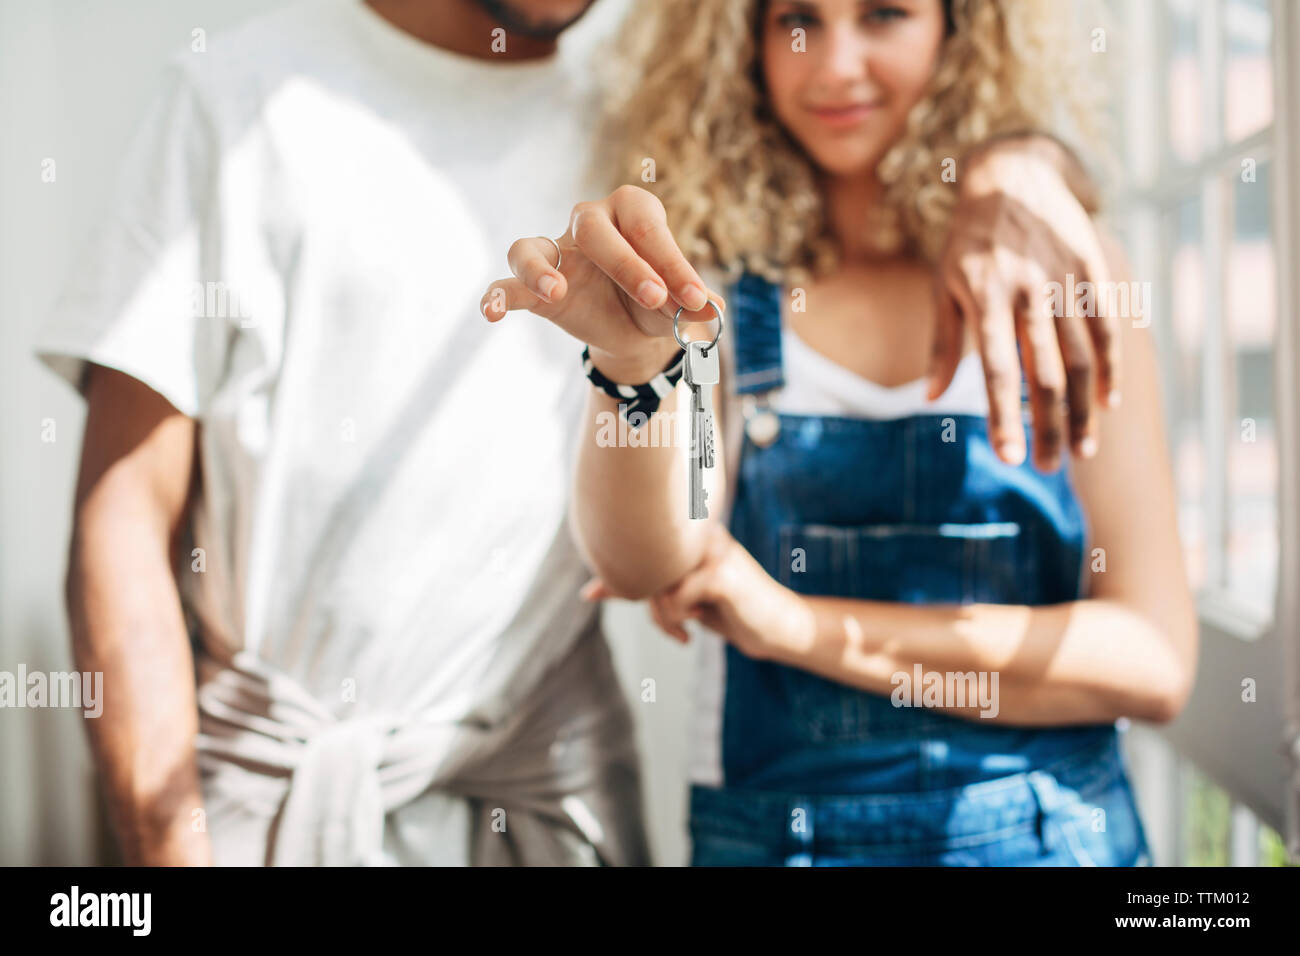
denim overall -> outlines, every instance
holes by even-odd
[[[890,699],[776,663],[752,660],[727,644],[722,731],[723,787],[691,787],[693,865],[1146,865],[1149,851],[1112,724],[1035,728],[948,716],[934,707],[894,706]],[[799,593],[917,604],[992,603],[1038,605],[1069,601],[1080,597],[1086,524],[1064,469],[1045,476],[1028,464],[1007,466],[992,451],[982,415],[917,415],[894,420],[780,414],[776,439],[761,447],[746,433],[738,463],[730,531],[775,579]],[[782,384],[781,287],[747,274],[732,289],[729,330],[734,339],[734,385],[740,394],[758,394]]]

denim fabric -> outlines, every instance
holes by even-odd
[[[1147,842],[1116,740],[1112,735],[1058,762],[1041,768],[962,787],[933,791],[819,796],[804,792],[691,787],[692,866],[1145,866],[1151,863]]]
[[[949,865],[1039,862],[1131,864],[1146,857],[1145,839],[1119,755],[1114,724],[1038,728],[951,717],[932,707],[900,707],[880,696],[772,662],[751,660],[728,645],[722,735],[723,789],[694,787],[692,804],[696,862],[925,862]],[[765,448],[743,438],[730,530],[776,580],[800,593],[918,604],[992,603],[1038,605],[1069,601],[1080,597],[1087,527],[1065,469],[1046,476],[1029,465],[1007,466],[991,449],[983,416],[919,415],[890,420],[780,414],[777,439]],[[782,381],[780,288],[749,274],[733,288],[731,322],[738,389],[763,391]],[[786,815],[798,807],[814,822],[805,846],[792,846]],[[1104,830],[1082,825],[1082,811],[1103,810]]]

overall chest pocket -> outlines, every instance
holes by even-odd
[[[1038,604],[1038,567],[1031,540],[1016,521],[971,524],[785,525],[780,528],[780,581],[798,593],[923,605],[985,603]],[[785,668],[782,677],[797,732],[813,743],[849,742],[884,736],[942,735],[951,732],[962,721],[934,708],[894,706],[887,695],[873,694],[793,668]]]

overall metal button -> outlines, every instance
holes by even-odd
[[[768,447],[778,438],[781,428],[779,416],[768,407],[766,400],[761,403],[750,394],[744,397],[743,408],[746,435],[758,447]]]

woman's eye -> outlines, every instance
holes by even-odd
[[[904,18],[907,14],[907,11],[900,7],[882,6],[884,7],[876,7],[866,14],[866,20],[871,23],[884,23]]]
[[[802,12],[788,12],[777,16],[776,21],[781,28],[789,30],[800,28],[806,29],[816,25],[816,17],[811,14]]]

